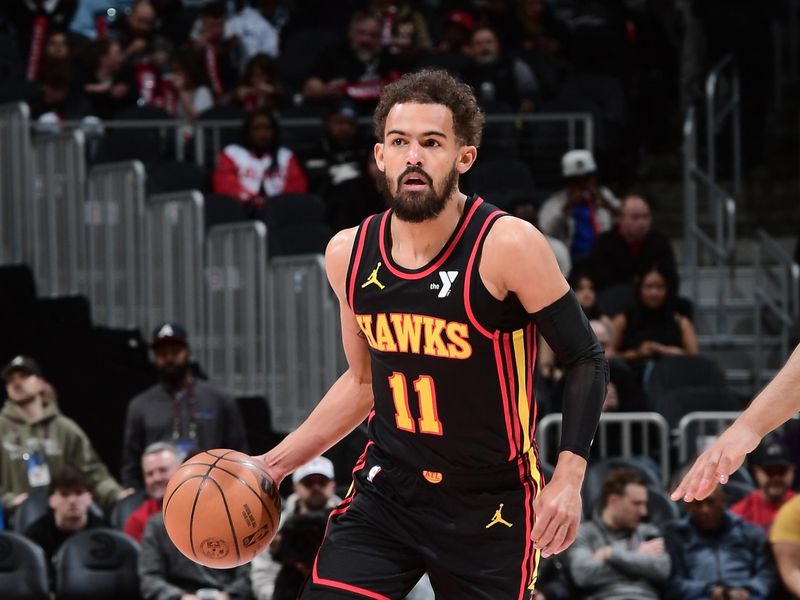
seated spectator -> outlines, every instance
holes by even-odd
[[[725,510],[725,500],[721,487],[717,486],[713,493],[703,501],[694,501],[685,505],[688,515],[667,528],[666,537],[668,549],[672,558],[673,570],[665,590],[668,598],[679,600],[731,599],[752,600],[769,598],[775,586],[776,576],[764,533],[760,528]]]
[[[185,329],[174,323],[164,323],[153,331],[151,346],[160,382],[133,398],[127,409],[123,442],[122,479],[129,485],[138,489],[143,487],[141,461],[145,448],[154,442],[169,441],[186,457],[207,449],[222,448],[246,451],[246,440],[244,427],[235,398],[216,386],[192,375],[190,361],[191,351]]]
[[[280,145],[280,131],[279,126],[273,114],[266,110],[258,110],[249,114],[244,123],[244,139],[242,144],[232,144],[223,149],[218,158],[212,180],[213,193],[234,197],[250,210],[253,216],[260,216],[269,197],[285,193],[304,193],[308,191],[308,183],[297,158],[291,150]]]
[[[535,202],[528,197],[521,195],[512,200],[508,208],[508,212],[516,217],[526,221],[538,228],[539,218],[539,210]],[[567,248],[562,241],[547,234],[544,234],[556,258],[560,270],[565,277],[569,274],[572,269],[571,259]]]
[[[376,106],[384,85],[398,78],[400,74],[391,54],[381,48],[381,23],[373,14],[358,11],[352,18],[349,29],[348,41],[322,54],[312,69],[311,75],[304,85],[303,94],[306,100],[313,102],[329,102],[350,99],[361,114],[369,114]]]
[[[621,357],[625,359],[644,376],[648,370],[648,365],[662,356],[697,354],[699,350],[695,329],[690,320],[676,311],[675,306],[677,285],[673,272],[665,272],[663,268],[656,264],[644,269],[638,281],[635,294],[636,302],[630,310],[613,318],[616,347]]]
[[[620,202],[609,189],[598,184],[596,164],[592,153],[587,150],[571,150],[562,157],[562,173],[566,182],[566,188],[554,194],[545,201],[540,211],[539,224],[543,233],[561,240],[568,247],[573,258],[580,258],[588,256],[597,237],[612,228],[614,218],[619,209]]]
[[[783,585],[793,598],[800,598],[800,496],[796,496],[781,507],[777,514],[770,531],[769,538],[777,567]]]
[[[196,119],[200,113],[214,106],[214,96],[207,82],[203,68],[196,53],[189,48],[184,48],[175,53],[171,62],[172,72],[169,80],[171,84],[171,93],[170,112],[177,117],[192,120]]]
[[[257,55],[262,54],[275,59],[279,53],[279,28],[274,25],[269,18],[274,12],[276,8],[276,0],[255,0],[251,6],[246,6],[226,22],[225,29],[225,38],[238,37],[243,62],[247,62]]]
[[[483,106],[504,105],[513,111],[524,113],[533,112],[538,99],[538,82],[527,64],[514,57],[501,53],[501,44],[497,33],[489,26],[480,26],[473,31],[470,43],[471,60],[463,72],[463,80],[474,88],[479,101]]]
[[[46,39],[42,61],[45,63],[49,61],[54,61],[64,63],[70,62],[73,58],[73,52],[72,45],[65,30],[55,29],[50,32]]]
[[[39,545],[44,551],[50,573],[51,585],[55,583],[55,574],[52,560],[63,543],[74,534],[80,531],[105,526],[104,521],[89,510],[92,503],[92,497],[87,479],[81,471],[69,465],[64,465],[53,477],[49,487],[50,494],[48,502],[50,510],[44,515],[29,525],[24,532],[24,535]]]
[[[557,54],[561,53],[568,37],[568,28],[554,16],[552,9],[545,0],[522,0],[517,3],[518,19],[522,32],[522,47],[526,49],[535,49],[551,54]]]
[[[15,37],[18,45],[19,56],[24,62],[26,78],[30,81],[36,80],[39,72],[41,61],[45,53],[45,47],[48,34],[54,31],[61,31],[67,26],[76,10],[76,0],[52,0],[47,2],[39,1],[27,1],[3,2],[3,13],[8,22],[13,25]]]
[[[677,267],[670,241],[664,236],[652,230],[651,208],[648,200],[641,195],[631,194],[625,197],[623,201],[617,227],[602,234],[595,240],[590,259],[598,290],[602,290],[611,285],[623,283],[633,283],[643,267],[653,264],[657,264],[677,277]]]
[[[626,600],[634,598],[640,600],[660,598],[658,587],[667,580],[670,570],[670,557],[665,551],[663,538],[657,527],[641,521],[647,514],[647,502],[648,492],[644,481],[637,472],[625,469],[610,471],[601,491],[601,511],[599,515],[579,526],[577,537],[568,555],[570,575],[586,600]]]
[[[158,512],[151,517],[145,528],[139,561],[139,569],[140,590],[143,600],[198,600],[197,591],[201,589],[213,589],[218,591],[217,600],[239,600],[251,598],[249,575],[251,565],[244,565],[229,569],[215,569],[201,565],[184,556],[175,546],[168,536],[164,522],[162,513]]]
[[[274,61],[266,54],[256,54],[247,63],[242,76],[235,90],[232,101],[250,111],[258,109],[263,109],[274,111],[282,106],[284,93],[281,84],[278,80],[276,67]]]
[[[166,442],[155,442],[145,448],[141,460],[142,474],[147,497],[137,509],[129,516],[124,525],[124,532],[137,541],[141,543],[146,523],[152,515],[162,510],[162,503],[168,482],[182,462],[182,455],[173,444]]]
[[[120,35],[116,38],[120,44],[125,63],[134,72],[137,96],[143,104],[159,104],[158,85],[167,65],[167,61],[172,45],[156,32],[156,10],[149,0],[136,0],[123,20]]]
[[[30,101],[30,109],[32,117],[40,120],[45,115],[53,116],[57,121],[73,119],[78,119],[90,113],[91,106],[85,96],[73,88],[73,72],[71,66],[68,62],[59,62],[49,61],[44,63],[42,71],[39,76],[39,86],[40,94]]]
[[[116,502],[130,494],[133,490],[123,490],[100,460],[85,433],[75,422],[61,414],[37,363],[26,356],[17,356],[4,367],[0,375],[4,381],[8,398],[0,412],[0,471],[3,475],[0,481],[0,493],[3,505],[7,511],[20,505],[32,490],[49,486],[52,480],[52,474],[59,472],[66,464],[75,467],[85,476],[94,499],[106,509],[110,509]]]
[[[422,59],[422,65],[430,67],[436,67],[445,69],[459,78],[463,78],[463,73],[471,61],[469,53],[470,49],[470,38],[475,26],[473,16],[466,10],[452,10],[443,18],[443,32],[442,41],[435,47],[433,52]]]
[[[103,39],[98,39],[87,44],[85,60],[86,65],[83,71],[84,80],[82,89],[89,99],[92,107],[92,114],[102,119],[108,119],[113,117],[115,113],[124,108],[133,106],[137,99],[137,88],[133,71],[130,67],[124,67],[124,60],[119,42]]]
[[[397,24],[403,22],[412,24],[416,39],[414,44],[422,49],[429,49],[432,45],[426,19],[419,11],[415,10],[409,0],[374,0],[368,11],[381,19],[381,44],[396,53],[398,44],[404,43],[397,39]]]
[[[226,17],[226,8],[223,2],[214,1],[206,3],[202,6],[199,20],[193,32],[192,43],[205,70],[213,91],[218,102],[225,102],[238,81],[238,61],[236,57],[239,41],[237,37],[225,39]]]
[[[306,537],[303,531],[313,529],[318,521],[301,518],[311,516],[322,517],[321,521],[323,534],[328,511],[338,505],[342,500],[335,495],[334,465],[330,460],[324,457],[318,457],[298,468],[292,476],[294,491],[285,502],[282,512],[280,530],[271,544],[269,552],[263,552],[256,557],[252,564],[251,577],[254,596],[259,600],[271,600],[278,597],[296,598],[310,567],[323,536],[314,539],[316,547],[298,547],[298,541]],[[289,591],[288,595],[282,595],[280,588],[285,592]]]
[[[796,495],[791,487],[795,474],[795,466],[791,459],[788,448],[778,440],[769,440],[762,443],[758,450],[751,456],[750,463],[759,489],[754,491],[731,507],[731,512],[741,517],[747,522],[760,526],[768,534],[777,513],[782,506]]]

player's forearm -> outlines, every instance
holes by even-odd
[[[583,481],[587,464],[586,459],[570,451],[561,451],[558,457],[556,466],[553,475],[553,480],[559,479],[564,479],[580,487]]]
[[[368,415],[373,405],[372,382],[358,377],[352,370],[348,370],[335,383],[307,419],[278,445],[263,456],[269,470],[275,479],[281,479],[301,465],[327,450],[358,426]]]
[[[766,434],[785,422],[800,410],[800,345],[794,351],[782,369],[776,376],[753,401],[737,420],[740,424],[747,427],[763,438]]]

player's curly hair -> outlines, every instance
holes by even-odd
[[[385,125],[388,113],[395,104],[402,103],[440,104],[452,110],[455,134],[461,144],[479,147],[484,121],[484,117],[471,87],[458,81],[445,70],[435,69],[425,69],[414,73],[404,75],[398,80],[385,87],[373,118],[375,134],[378,140],[384,139]]]

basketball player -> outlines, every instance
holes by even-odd
[[[476,160],[483,119],[471,89],[443,71],[424,71],[406,76],[386,87],[374,118],[377,137],[374,153],[378,168],[385,174],[391,209],[366,219],[360,227],[337,233],[326,251],[327,272],[340,302],[343,340],[349,366],[306,421],[263,458],[276,481],[340,439],[367,418],[371,440],[354,470],[354,489],[332,514],[325,539],[301,598],[316,600],[342,598],[403,599],[426,570],[438,598],[499,600],[528,598],[532,593],[539,557],[559,553],[573,542],[581,513],[580,488],[606,390],[607,368],[603,354],[545,239],[532,225],[503,213],[480,198],[459,192],[458,182]],[[536,409],[532,393],[537,331],[541,332],[566,367],[563,430],[559,457],[552,480],[544,489],[534,436]]]
[[[714,443],[699,456],[690,470],[684,477],[671,496],[674,501],[681,499],[687,502],[705,499],[713,492],[718,483],[723,484],[727,483],[729,476],[740,468],[746,455],[754,450],[765,435],[789,419],[800,410],[800,403],[797,392],[800,387],[800,347],[797,347],[781,370],[748,407]]]

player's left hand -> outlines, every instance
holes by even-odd
[[[532,533],[532,539],[536,548],[542,551],[542,557],[546,558],[564,551],[572,544],[575,539],[582,512],[582,502],[580,494],[580,483],[567,478],[560,478],[556,475],[543,489],[534,502],[535,524]]]

